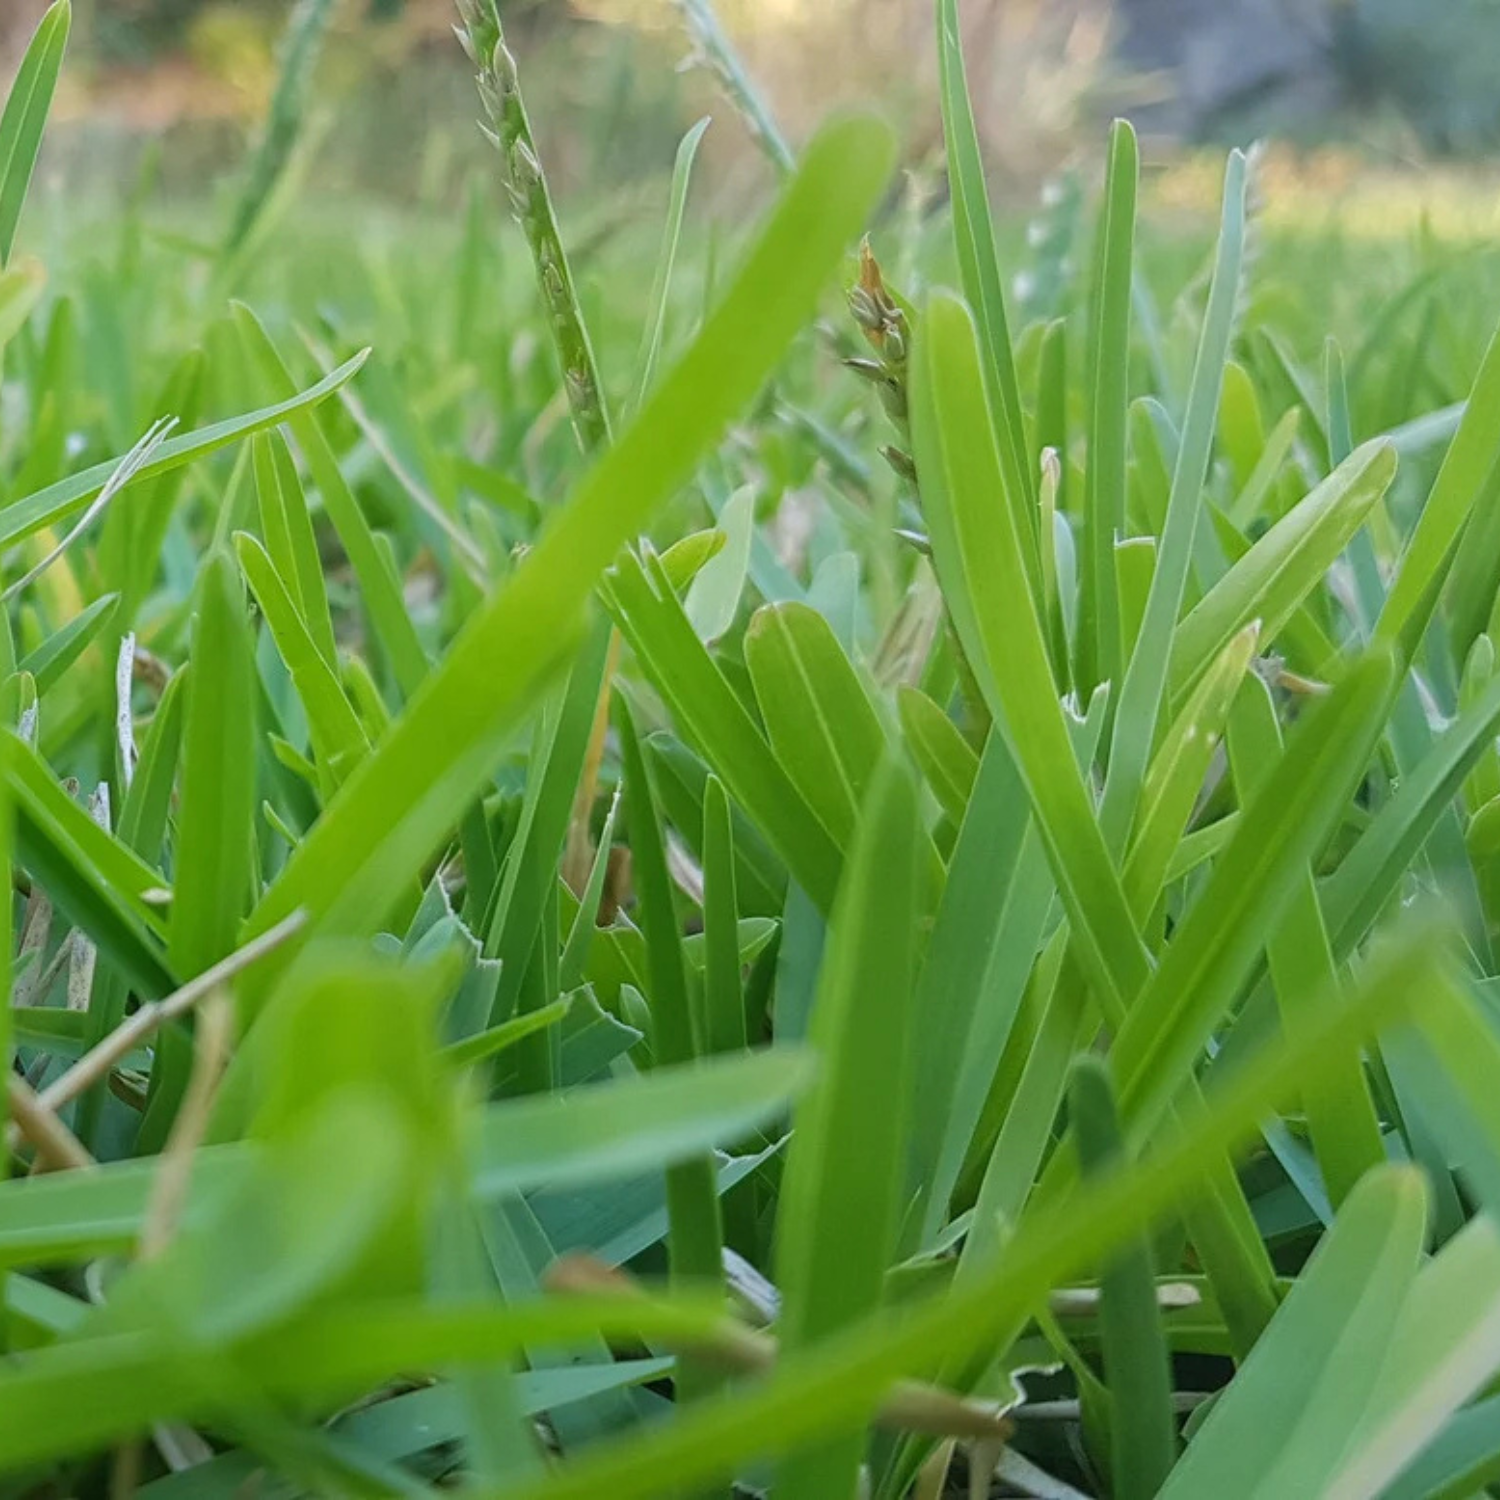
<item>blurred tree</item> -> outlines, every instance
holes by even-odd
[[[1500,49],[1500,0],[1234,0],[1115,0],[1120,26],[1119,58],[1135,70],[1166,73],[1171,87],[1153,108],[1151,124],[1188,135],[1237,136],[1267,130],[1281,134],[1322,134],[1338,111],[1349,106],[1398,110],[1426,147],[1437,152],[1482,150],[1500,144],[1500,93],[1494,82],[1495,59]]]

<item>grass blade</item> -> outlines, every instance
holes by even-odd
[[[31,40],[0,118],[0,269],[10,261],[22,211],[34,169],[71,28],[72,10],[70,0],[57,0],[46,12]]]

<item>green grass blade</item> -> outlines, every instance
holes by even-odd
[[[772,749],[794,783],[841,847],[848,845],[884,747],[884,736],[866,691],[825,618],[803,603],[764,606],[752,619],[743,639],[745,659]]]
[[[887,760],[867,795],[833,917],[809,1034],[822,1063],[817,1082],[799,1107],[780,1198],[776,1260],[783,1299],[779,1338],[788,1354],[816,1345],[871,1312],[881,1299],[886,1269],[892,1256],[903,1183],[889,1165],[900,1156],[909,1083],[908,1042],[914,1021],[915,933],[910,914],[917,908],[921,827],[909,773]],[[805,1500],[853,1491],[864,1446],[856,1434],[794,1455],[779,1471],[777,1493]]]
[[[240,580],[227,557],[210,558],[201,575],[193,650],[194,669],[186,689],[176,864],[177,880],[169,932],[169,950],[174,969],[186,978],[195,975],[232,951],[251,892],[254,866],[252,833],[256,776],[254,762],[256,683],[253,649]]]
[[[1254,1352],[1219,1400],[1161,1492],[1162,1500],[1181,1500],[1209,1494],[1235,1500],[1278,1494],[1323,1494],[1376,1382],[1403,1304],[1416,1278],[1426,1229],[1427,1197],[1421,1175],[1413,1168],[1388,1166],[1371,1175],[1352,1196]]]
[[[92,603],[30,652],[19,663],[18,670],[31,674],[35,678],[38,695],[42,697],[114,621],[119,594],[106,594]]]
[[[251,158],[228,231],[223,252],[226,259],[234,256],[248,240],[291,159],[301,127],[312,79],[327,28],[335,8],[334,0],[298,0],[288,19],[281,47],[278,77],[267,120]]]
[[[988,392],[991,418],[998,443],[1004,481],[1003,493],[1024,539],[1027,574],[1038,594],[1039,572],[1034,521],[1035,479],[1027,453],[1026,432],[982,159],[965,73],[957,0],[939,0],[937,11],[940,90],[955,240],[963,290],[978,323],[983,350],[984,389]]]
[[[1171,1402],[1171,1370],[1159,1307],[1149,1242],[1141,1240],[1120,1250],[1100,1270],[1100,1329],[1105,1378],[1110,1394],[1111,1465],[1112,1493],[1120,1500],[1153,1500],[1176,1459],[1176,1424]],[[1070,1111],[1085,1179],[1117,1165],[1125,1154],[1108,1070],[1102,1060],[1085,1056],[1075,1064],[1070,1089]]]
[[[473,618],[376,753],[351,778],[258,907],[252,929],[262,932],[301,905],[310,910],[310,930],[372,932],[424,860],[442,844],[490,772],[496,754],[581,631],[587,599],[622,544],[685,481],[731,417],[751,398],[815,305],[818,291],[847,240],[868,213],[889,172],[892,145],[887,129],[868,118],[854,118],[825,130],[813,144],[741,274],[700,335],[620,441],[595,465],[514,576]]]
[[[29,744],[10,734],[5,767],[15,818],[15,863],[30,872],[56,906],[129,976],[132,982],[147,998],[160,998],[176,987],[157,937],[162,927],[162,910],[144,897],[162,886],[160,876],[99,825],[63,789]]]
[[[898,692],[897,705],[904,741],[946,816],[956,825],[962,822],[980,767],[980,758],[948,715],[926,694],[915,688],[903,686]]]
[[[1239,296],[1245,229],[1245,158],[1233,151],[1226,173],[1222,219],[1213,275],[1157,558],[1138,639],[1130,655],[1117,702],[1100,820],[1110,847],[1122,847],[1134,820],[1166,691],[1171,649],[1191,569],[1224,374]],[[1120,412],[1121,481],[1123,487],[1124,410]]]
[[[338,656],[321,561],[303,489],[285,439],[278,431],[257,436],[252,442],[261,534],[266,548],[320,654],[331,669],[337,667]]]
[[[1303,872],[1331,835],[1371,757],[1383,727],[1395,670],[1389,654],[1376,651],[1360,660],[1336,690],[1305,717],[1214,867],[1207,885],[1178,928],[1150,982],[1115,1039],[1110,1058],[1120,1082],[1122,1109],[1133,1124],[1165,1106],[1190,1072],[1193,1062],[1249,975],[1266,931],[1285,908]]]
[[[1382,957],[1352,1004],[1326,1013],[1318,1026],[1293,1043],[1273,1046],[1213,1100],[1210,1108],[1181,1123],[1148,1161],[1113,1172],[1053,1209],[1028,1220],[968,1286],[952,1294],[928,1299],[896,1320],[877,1316],[823,1349],[787,1363],[771,1381],[734,1401],[722,1401],[664,1430],[605,1446],[538,1485],[507,1491],[505,1500],[587,1500],[604,1493],[616,1500],[653,1500],[665,1488],[687,1486],[727,1476],[745,1461],[787,1454],[822,1436],[857,1431],[900,1375],[929,1370],[934,1360],[992,1350],[1022,1324],[1045,1292],[1137,1237],[1159,1214],[1172,1210],[1197,1172],[1256,1131],[1267,1113],[1335,1054],[1355,1045],[1402,1010],[1431,976],[1430,928],[1420,927]]]
[[[47,11],[32,38],[0,118],[0,268],[9,263],[71,28],[72,10],[70,0],[58,0]]]
[[[1107,1014],[1119,1018],[1149,973],[1147,961],[1071,748],[1034,595],[1028,586],[1022,556],[1025,544],[1009,509],[993,503],[1001,483],[993,433],[984,400],[975,327],[962,303],[949,295],[935,294],[919,324],[913,368],[913,432],[936,565],[960,635],[993,714],[1004,729],[1023,780],[1087,970]]]
[[[679,919],[651,782],[628,705],[622,695],[615,700],[616,722],[622,742],[627,816],[642,926],[646,941],[649,972],[652,1052],[656,1063],[670,1067],[690,1064],[704,1054],[703,1025],[690,1000]],[[723,1234],[713,1160],[706,1154],[677,1162],[666,1169],[669,1259],[673,1283],[712,1286],[722,1281]],[[681,1364],[676,1385],[680,1401],[700,1399],[719,1383],[709,1369],[695,1360]]]
[[[689,186],[699,145],[711,121],[705,117],[688,130],[679,145],[672,175],[668,213],[648,307],[648,314],[634,381],[632,409],[639,409],[644,403],[652,384],[663,341],[669,299],[681,235]]]
[[[1378,1118],[1358,1058],[1346,1067],[1325,1077],[1306,1097],[1308,1128],[1331,1204],[1340,1205],[1366,1170],[1386,1160]],[[1280,923],[1269,931],[1267,956],[1285,1030],[1292,1035],[1301,1021],[1301,1005],[1308,995],[1320,993],[1336,984],[1336,968],[1311,872],[1304,870]],[[1244,683],[1231,726],[1230,758],[1242,806],[1251,806],[1282,752],[1280,732],[1269,690],[1256,678]]]
[[[1500,417],[1500,336],[1499,332],[1490,343],[1468,399],[1464,414],[1406,546],[1376,627],[1377,637],[1397,645],[1409,659],[1424,635],[1469,519],[1500,454],[1496,417]]]
[[[370,749],[366,734],[334,673],[309,632],[306,620],[293,604],[290,589],[266,551],[252,535],[240,531],[234,537],[235,553],[306,713],[315,758],[329,795],[344,781]]]
[[[1402,1308],[1359,1432],[1350,1441],[1343,1464],[1326,1492],[1337,1500],[1376,1493],[1394,1500],[1410,1500],[1405,1491],[1387,1487],[1388,1478],[1413,1460],[1494,1373],[1496,1366],[1494,1329],[1500,1322],[1500,1238],[1490,1217],[1477,1218],[1420,1269]],[[1436,1486],[1422,1493],[1439,1493]]]
[[[342,473],[333,449],[317,416],[304,407],[287,414],[290,427],[358,579],[363,602],[403,696],[409,696],[426,677],[430,666],[402,597],[399,579],[395,577],[359,504]],[[234,319],[241,343],[262,388],[280,399],[295,387],[290,373],[261,324],[246,306],[234,306]]]
[[[721,781],[710,776],[704,797],[703,824],[704,1022],[704,1049],[708,1054],[731,1053],[744,1050],[748,1042],[738,934],[734,831],[729,801]]]
[[[804,1050],[780,1045],[773,1049],[656,1070],[605,1084],[489,1106],[477,1135],[471,1161],[471,1191],[480,1202],[544,1186],[554,1190],[651,1172],[733,1144],[782,1118],[790,1102],[806,1089],[814,1073],[813,1058]]]
[[[1397,460],[1391,445],[1378,441],[1365,444],[1248,550],[1181,621],[1173,638],[1168,685],[1173,699],[1190,689],[1200,673],[1235,633],[1253,620],[1261,620],[1263,650],[1271,647],[1308,594],[1322,581],[1327,571],[1392,482]]]
[[[485,935],[486,956],[500,959],[503,968],[492,1008],[492,1022],[508,1018],[522,998],[522,981],[533,956],[549,957],[540,951],[543,913],[553,891],[607,672],[611,627],[601,615],[591,623],[584,645],[575,660],[565,688],[554,709],[545,716],[538,753],[533,756],[525,796],[496,901]],[[542,996],[544,1005],[556,997]]]
[[[1351,955],[1397,890],[1404,875],[1441,820],[1448,814],[1468,772],[1491,744],[1500,716],[1500,679],[1492,679],[1401,781],[1319,893],[1335,956],[1341,960]]]
[[[289,386],[285,395],[271,406],[162,442],[133,477],[135,485],[170,472],[252,434],[276,426],[328,398],[357,373],[367,357],[361,353],[301,393]],[[113,459],[53,484],[6,507],[0,514],[0,546],[8,547],[78,513],[99,495],[120,467],[121,460]]]
[[[651,577],[635,554],[625,553],[607,577],[606,594],[611,612],[654,687],[661,693],[683,735],[701,751],[734,800],[747,814],[821,912],[830,910],[841,864],[840,847],[772,751],[755,720],[698,639],[680,603],[661,576]]]
[[[1081,690],[1088,693],[1101,681],[1117,681],[1126,656],[1122,650],[1115,570],[1115,545],[1126,535],[1126,458],[1131,295],[1139,160],[1135,133],[1128,123],[1118,119],[1111,129],[1093,292],[1089,445],[1083,513],[1083,556],[1078,609],[1076,679]]]

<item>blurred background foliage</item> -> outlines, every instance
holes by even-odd
[[[1500,95],[1492,76],[1500,34],[1500,0],[970,0],[964,17],[1001,170],[1024,171],[1053,164],[1081,128],[1091,136],[1103,115],[1126,110],[1146,129],[1179,141],[1238,139],[1270,129],[1303,142],[1350,141],[1390,154],[1475,154],[1500,144]],[[275,47],[290,0],[83,0],[78,19],[93,66],[89,102],[119,120],[145,129],[256,118],[275,75]],[[554,59],[546,94],[563,95],[556,113],[592,144],[572,166],[625,176],[674,138],[697,92],[656,63],[681,49],[673,0],[513,0],[502,9],[531,56]],[[845,97],[880,95],[917,134],[931,114],[932,48],[924,0],[725,0],[723,17],[793,129]],[[413,150],[435,113],[457,109],[469,88],[450,35],[451,0],[342,0],[325,70],[344,96],[366,104],[342,129],[366,140],[366,156],[388,183],[390,154]],[[0,9],[0,60],[9,59],[40,14],[43,0],[8,0]]]
[[[1216,201],[1219,146],[1269,135],[1274,144],[1264,170],[1273,233],[1278,217],[1301,232],[1326,222],[1383,239],[1420,219],[1442,236],[1471,239],[1497,230],[1492,162],[1500,141],[1500,90],[1493,86],[1493,60],[1500,51],[1500,0],[965,0],[962,13],[977,113],[997,197],[1018,234],[1049,184],[1090,160],[1104,120],[1126,113],[1143,133],[1147,189],[1158,209],[1209,228]],[[150,186],[158,204],[179,203],[186,223],[207,194],[225,194],[266,115],[291,0],[78,0],[75,48],[41,183],[105,218],[123,194]],[[523,52],[554,186],[585,243],[650,219],[683,129],[706,112],[720,116],[705,143],[708,216],[741,221],[771,186],[762,160],[703,72],[680,66],[688,49],[677,0],[510,0],[502,5],[513,46]],[[452,35],[453,0],[337,0],[308,126],[316,190],[308,207],[338,227],[340,204],[359,197],[366,233],[379,234],[379,209],[453,211],[466,199],[475,171],[472,78]],[[796,141],[838,103],[878,98],[902,131],[918,189],[939,190],[935,57],[928,0],[720,0],[717,10],[785,130]],[[40,14],[43,0],[0,2],[0,75]]]

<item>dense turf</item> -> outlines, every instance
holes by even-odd
[[[295,6],[275,111],[221,235],[154,235],[148,200],[81,263],[11,253],[68,31],[67,0],[45,20],[0,126],[4,608],[0,655],[11,1108],[1,1228],[0,1493],[22,1495],[462,1494],[546,1500],[771,1491],[781,1500],[954,1493],[1233,1498],[1475,1495],[1500,1467],[1500,977],[1493,945],[1500,918],[1500,352],[1485,345],[1500,303],[1492,257],[1424,235],[1393,258],[1338,230],[1268,232],[1260,159],[1231,154],[1213,246],[1140,219],[1136,136],[1114,127],[1097,196],[1066,188],[998,250],[950,0],[938,0],[948,192],[942,210],[892,195],[891,133],[860,115],[789,148],[703,0],[682,6],[699,52],[781,181],[774,207],[731,246],[694,224],[695,126],[678,155],[664,227],[577,252],[548,191],[543,100],[530,119],[492,0],[458,6],[479,86],[473,207],[448,233],[312,239],[303,110],[329,7]]]

